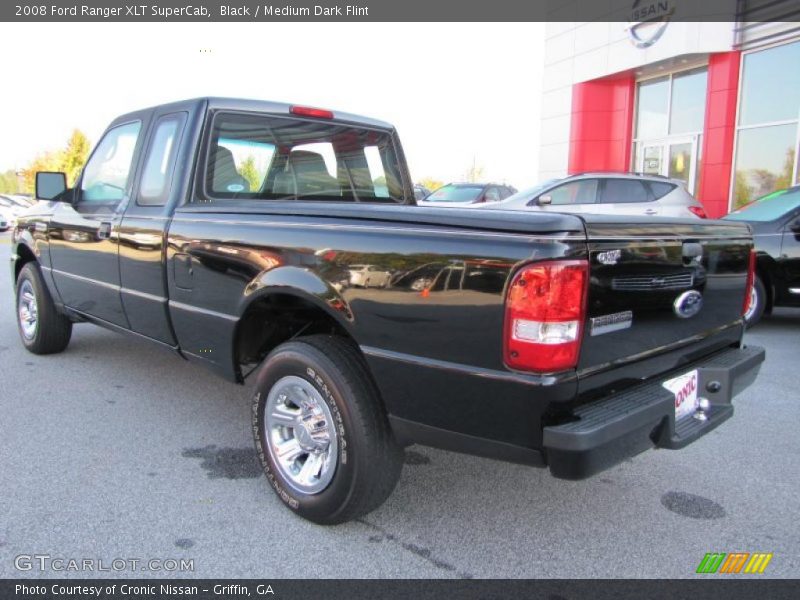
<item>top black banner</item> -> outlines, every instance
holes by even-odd
[[[560,22],[588,21],[631,22],[665,21],[800,21],[800,3],[795,0],[367,0],[231,0],[160,0],[154,3],[143,0],[18,0],[14,2],[0,4],[0,20],[15,22],[288,22],[316,21],[323,22],[494,22],[541,21]]]

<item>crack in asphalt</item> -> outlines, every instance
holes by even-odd
[[[425,560],[434,566],[442,570],[455,573],[459,578],[466,579],[470,579],[474,578],[472,574],[459,572],[456,567],[446,561],[435,556],[429,548],[409,542],[403,540],[379,526],[360,517],[356,521],[379,532],[382,535],[373,535],[369,537],[369,542],[378,543],[384,540],[397,544],[405,550]]]

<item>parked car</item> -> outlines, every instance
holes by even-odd
[[[419,205],[424,206],[453,207],[496,203],[510,196],[516,192],[515,188],[503,184],[485,183],[451,183],[437,189],[425,198]]]
[[[356,264],[349,267],[350,278],[349,281],[350,285],[361,287],[386,287],[389,283],[393,274],[374,265],[360,265]]]
[[[749,298],[752,239],[747,224],[561,214],[519,213],[416,207],[400,139],[391,124],[326,110],[267,102],[206,98],[143,109],[117,118],[100,139],[72,191],[63,174],[37,173],[37,206],[20,218],[10,246],[20,341],[31,353],[45,355],[67,350],[74,323],[89,322],[145,340],[240,384],[256,372],[251,416],[255,448],[270,487],[288,508],[314,522],[330,524],[357,518],[380,505],[393,490],[403,464],[403,446],[416,443],[548,468],[557,477],[581,479],[651,447],[681,449],[733,415],[732,398],[753,382],[765,356],[763,348],[743,345],[743,310]],[[360,288],[342,284],[343,273],[369,265],[393,274],[387,287]],[[256,174],[244,180],[239,169],[253,151],[268,157]],[[113,396],[113,382],[105,382],[95,393]],[[91,369],[103,371],[101,355]],[[193,428],[191,419],[174,426]],[[386,181],[386,193],[373,183]]]
[[[429,189],[424,186],[420,184],[415,184],[413,187],[414,197],[417,202],[423,200],[431,193]]]
[[[767,196],[749,204],[727,215],[724,219],[734,221],[745,221],[752,226],[756,251],[756,273],[749,309],[745,316],[748,326],[756,324],[765,313],[769,314],[775,306],[800,307],[800,185]]]
[[[701,203],[690,194],[682,181],[668,179],[662,176],[625,173],[598,172],[577,174],[561,179],[550,180],[517,193],[492,207],[507,210],[537,210],[556,212],[684,217],[707,218]]]
[[[16,222],[17,217],[30,208],[31,204],[26,201],[23,197],[12,195],[0,195],[0,212],[2,212],[9,227],[13,227]]]
[[[5,210],[0,208],[0,231],[5,231],[14,225],[16,220],[15,217]]]

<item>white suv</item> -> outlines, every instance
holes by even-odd
[[[701,203],[690,194],[682,181],[670,179],[656,175],[642,175],[634,173],[620,173],[598,172],[574,175],[561,179],[551,180],[519,192],[502,201],[489,206],[480,206],[475,208],[485,208],[515,210],[536,210],[558,212],[707,218]]]

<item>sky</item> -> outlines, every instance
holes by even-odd
[[[80,128],[95,143],[110,121],[125,112],[170,101],[201,96],[221,96],[263,99],[331,108],[392,122],[398,128],[413,179],[430,177],[443,182],[461,180],[473,163],[484,169],[484,179],[524,187],[537,182],[544,35],[544,23],[365,23],[361,24],[289,23],[164,23],[4,24],[0,24],[0,56],[9,61],[0,117],[0,171],[24,167],[38,152],[63,148],[73,128]]]

